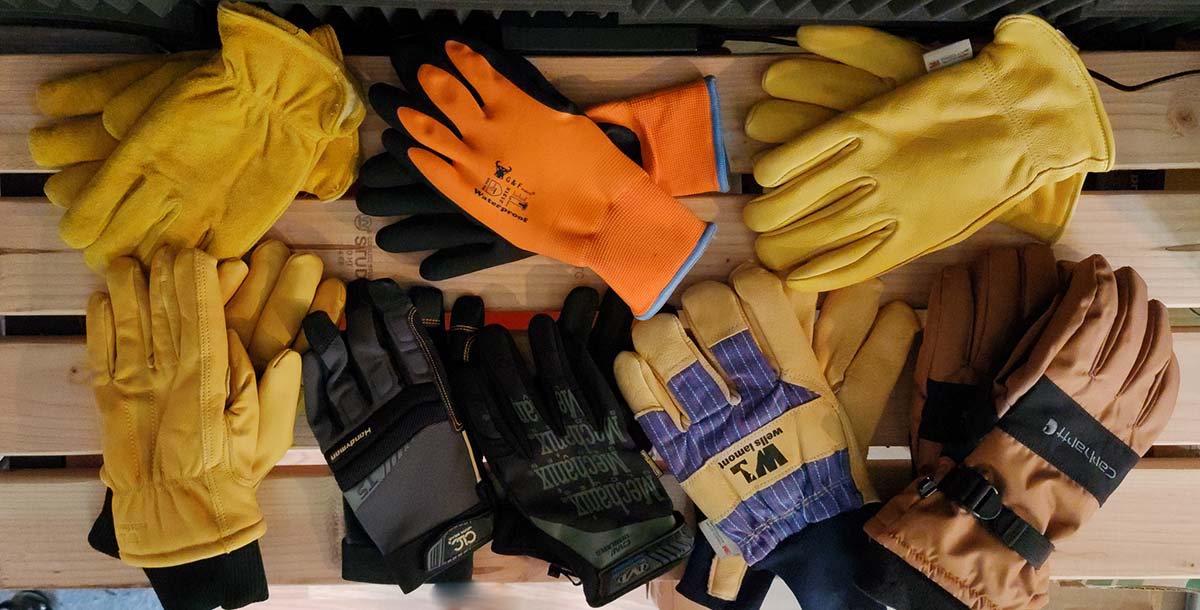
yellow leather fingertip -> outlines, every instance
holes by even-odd
[[[888,78],[899,84],[918,78],[926,72],[923,59],[924,48],[910,41],[873,28],[858,26],[837,26],[811,25],[798,27],[796,35],[797,44],[803,49],[834,60],[866,71],[877,76]]]
[[[35,163],[41,168],[54,168],[67,166],[88,161],[95,161],[105,159],[116,149],[118,141],[106,131],[98,115],[87,115],[36,127],[30,131],[28,142],[29,151]]]
[[[836,110],[806,103],[773,98],[757,102],[749,111],[744,122],[744,128],[747,136],[757,141],[774,144],[781,144],[798,137],[806,131],[829,120],[838,114]]]
[[[300,333],[302,321],[310,309],[323,273],[323,261],[313,254],[297,254],[288,258],[280,272],[261,310],[253,329],[253,335],[248,348],[251,360],[259,371],[274,356],[293,343]]]
[[[234,295],[225,305],[226,325],[237,333],[243,346],[248,346],[253,338],[254,331],[259,318],[291,252],[287,246],[278,240],[268,240],[257,246],[251,254],[248,274]]]
[[[83,190],[103,165],[104,161],[89,161],[71,165],[64,168],[48,177],[43,189],[48,200],[56,206],[69,209]]]
[[[620,352],[614,362],[614,373],[620,392],[636,418],[654,411],[662,411],[668,415],[680,431],[685,431],[690,424],[688,418],[677,405],[650,366],[637,354],[630,352]]]

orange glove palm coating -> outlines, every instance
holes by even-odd
[[[539,102],[497,72],[483,56],[459,41],[445,43],[446,54],[467,83],[428,63],[420,68],[418,79],[427,96],[463,136],[458,138],[449,127],[412,108],[400,107],[396,115],[409,135],[424,148],[409,148],[409,159],[431,184],[476,219],[521,248],[594,270],[626,301],[641,319],[654,314],[698,257],[715,231],[715,225],[704,223],[655,184],[641,168],[622,154],[587,116],[554,110]],[[483,106],[476,102],[467,84],[479,94]]]

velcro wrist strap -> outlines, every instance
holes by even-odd
[[[395,577],[397,583],[405,593],[409,593],[470,556],[477,549],[491,541],[493,528],[492,511],[486,504],[482,504],[468,512],[387,554],[384,559]]]
[[[660,575],[688,556],[693,546],[693,536],[684,523],[681,515],[676,512],[676,526],[658,539],[628,553],[618,562],[595,571],[593,575],[577,574],[583,582],[588,603],[593,607],[598,607],[618,598],[631,590]]]
[[[985,529],[1035,568],[1040,568],[1054,549],[1054,544],[1040,532],[1005,505],[999,490],[988,482],[980,472],[961,464],[956,466],[939,481],[927,476],[919,482],[917,490],[922,498],[927,497],[936,491],[944,494],[953,502],[971,514]]]

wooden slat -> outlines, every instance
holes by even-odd
[[[1131,473],[1094,519],[1073,539],[1062,543],[1053,558],[1053,576],[1060,579],[1097,578],[1179,578],[1200,576],[1200,514],[1193,508],[1200,503],[1200,485],[1194,484],[1200,460],[1145,460]],[[5,499],[5,510],[0,515],[0,537],[13,552],[0,554],[0,587],[115,587],[145,584],[140,572],[91,550],[85,543],[87,531],[102,502],[103,488],[94,470],[14,472],[0,476],[0,493]],[[275,472],[263,484],[258,494],[269,529],[261,544],[271,584],[335,583],[340,580],[339,555],[341,532],[340,497],[332,478],[311,467],[299,472],[294,468]],[[498,557],[486,549],[475,556],[476,576],[481,581],[519,582],[546,580],[545,563],[526,558]]]
[[[1064,237],[1055,248],[1061,257],[1076,259],[1098,251],[1116,265],[1132,265],[1147,281],[1152,295],[1172,307],[1200,307],[1200,265],[1196,264],[1200,242],[1200,196],[1189,193],[1140,192],[1084,194]],[[102,279],[84,267],[81,256],[57,239],[57,225],[61,211],[39,199],[0,199],[0,314],[82,314],[90,293],[102,287]],[[326,262],[328,271],[343,278],[391,276],[405,282],[418,279],[417,267],[424,254],[392,254],[376,248],[373,234],[391,220],[360,215],[352,201],[330,203],[298,202],[287,211],[269,233],[296,249],[318,253]],[[572,287],[581,284],[603,286],[598,277],[586,269],[571,267],[543,257],[533,258],[436,284],[451,298],[468,293],[482,295],[492,309],[555,310]],[[687,284],[704,279],[724,279],[737,264],[754,259],[753,236],[741,222],[741,209],[748,197],[743,195],[694,196],[683,201],[702,218],[716,221],[720,227],[712,244],[689,275]],[[984,248],[1001,243],[1027,243],[1031,238],[995,222],[965,242],[918,259],[884,276],[889,296],[922,307],[933,275],[947,264],[968,260]]]
[[[73,455],[96,454],[100,452],[99,425],[88,378],[85,351],[80,338],[65,339],[11,339],[0,342],[0,370],[9,371],[6,383],[0,386],[0,455]],[[1158,440],[1157,445],[1200,445],[1200,333],[1181,331],[1174,334],[1175,350],[1182,367],[1182,385],[1174,416]],[[911,372],[903,376],[882,419],[873,444],[877,446],[906,446],[908,442],[908,405],[911,394]],[[283,463],[323,463],[307,423],[301,414],[295,426],[295,446]]]
[[[759,84],[763,69],[784,55],[741,55],[714,57],[539,57],[532,60],[564,94],[585,106],[684,82],[706,74],[717,75],[722,108],[722,126],[733,172],[750,173],[752,155],[764,146],[748,140],[742,132],[742,123],[749,107],[763,96]],[[1123,93],[1100,84],[1100,91],[1116,135],[1118,168],[1147,168],[1200,167],[1200,83],[1195,79],[1179,79],[1139,92]],[[30,158],[26,144],[27,131],[41,120],[34,109],[32,96],[37,84],[50,78],[105,65],[128,57],[100,55],[0,56],[0,120],[0,172],[39,171]],[[1200,67],[1200,53],[1193,52],[1084,53],[1088,67],[1127,83],[1141,82],[1155,76]],[[350,65],[364,83],[396,81],[386,57],[351,57]],[[380,151],[379,134],[385,124],[376,116],[369,117],[362,130],[364,150],[370,155]]]

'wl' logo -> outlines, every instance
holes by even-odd
[[[774,471],[779,467],[788,463],[785,457],[774,444],[770,444],[758,451],[756,458],[756,466],[753,473],[747,470],[747,460],[743,459],[732,466],[731,471],[741,474],[748,483]]]

